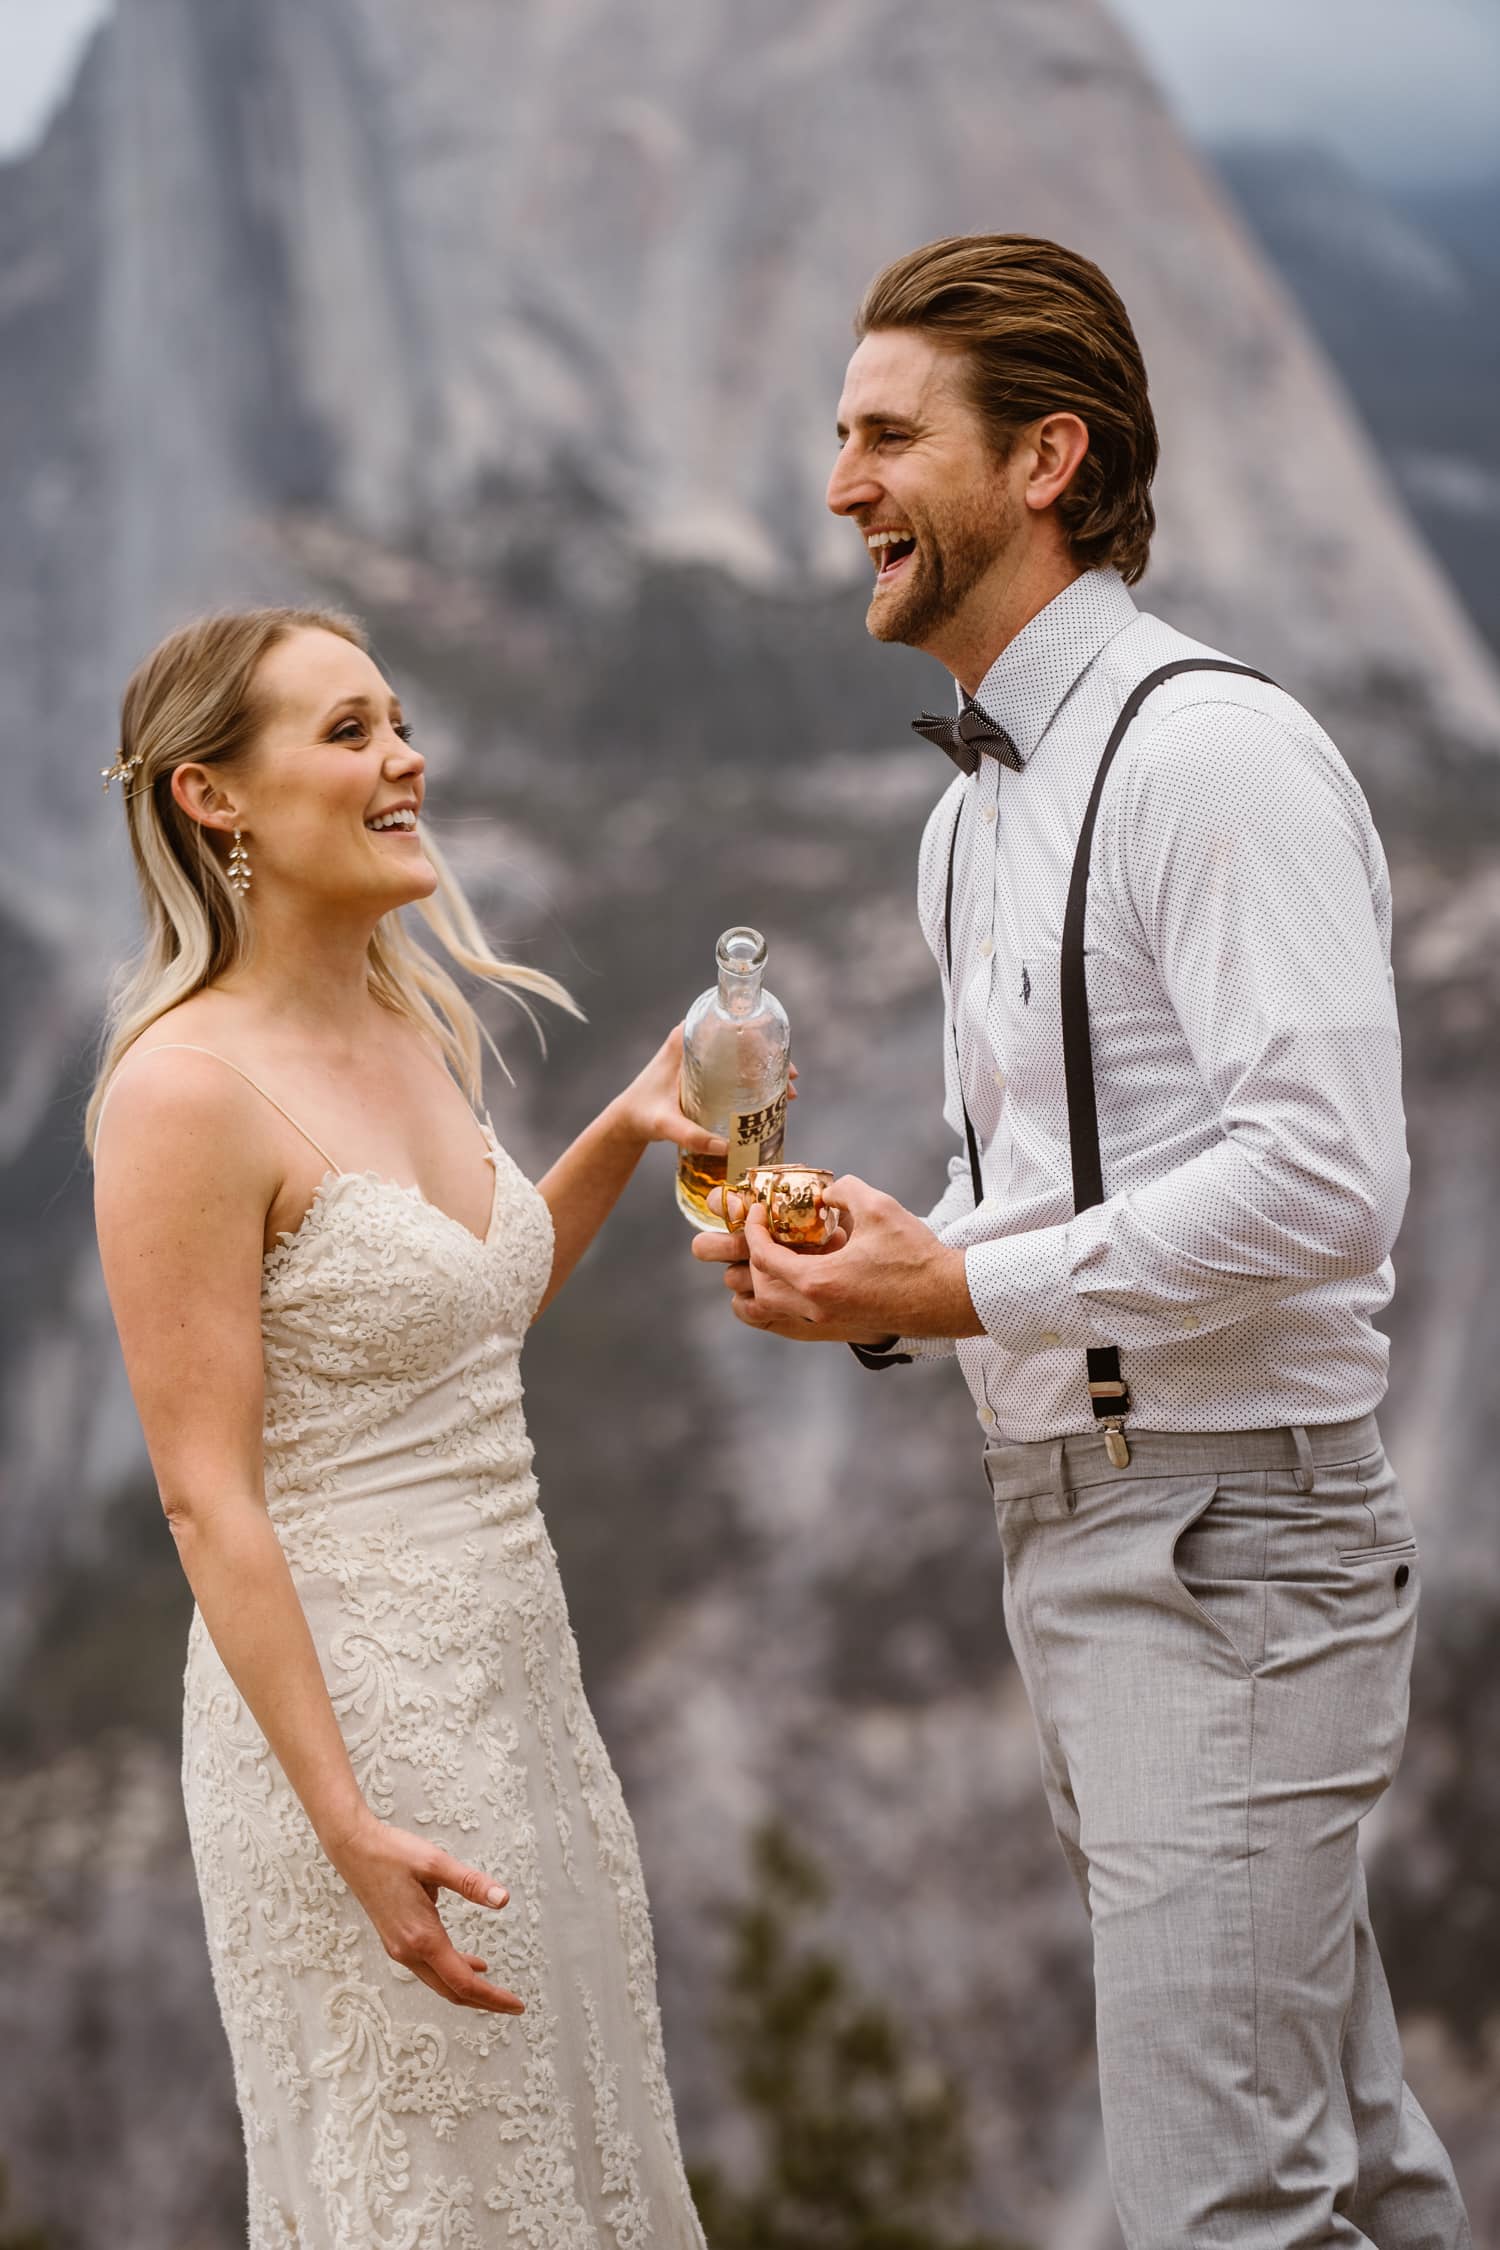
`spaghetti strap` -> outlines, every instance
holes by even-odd
[[[219,1061],[238,1075],[292,1126],[295,1131],[315,1149],[331,1172],[338,1174],[341,1170],[334,1160],[298,1120],[242,1067],[217,1051],[196,1044],[180,1042],[162,1042],[141,1052],[147,1054],[169,1051],[185,1051],[207,1055]],[[114,1083],[113,1078],[105,1096],[105,1106]],[[101,1105],[100,1120],[102,1124],[103,1109]]]

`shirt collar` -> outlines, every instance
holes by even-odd
[[[1072,687],[1105,646],[1140,614],[1123,580],[1113,567],[1086,571],[1049,602],[1004,649],[981,682],[974,699],[990,717],[1010,734],[1023,761],[1030,759]]]

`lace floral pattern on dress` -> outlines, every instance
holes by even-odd
[[[246,2131],[250,2250],[646,2250],[704,2250],[681,2164],[661,2044],[649,1915],[633,1828],[584,1693],[553,1549],[540,1516],[522,1402],[518,1349],[551,1270],[547,1206],[491,1137],[495,1201],[484,1241],[416,1193],[368,1174],[330,1174],[300,1227],[267,1255],[263,1275],[266,1491],[358,1778],[374,1810],[496,1872],[513,1896],[498,1916],[444,1893],[441,1910],[454,1941],[527,2001],[514,2020],[454,2009],[386,1957],[369,1923],[319,1848],[301,1807],[195,1617],[187,1658],[183,1779],[213,1969]]]

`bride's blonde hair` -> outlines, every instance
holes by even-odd
[[[85,1140],[91,1153],[103,1097],[119,1060],[149,1025],[242,961],[251,943],[251,921],[205,828],[175,803],[169,776],[182,763],[229,766],[252,746],[261,717],[254,679],[264,655],[295,632],[311,629],[334,634],[368,653],[368,637],[356,620],[337,612],[279,606],[222,614],[195,621],[170,635],[136,668],[124,694],[116,772],[123,782],[128,829],[147,922],[144,948],[118,981],[107,1010],[100,1065],[86,1115]],[[378,923],[368,946],[369,990],[381,1004],[413,1021],[434,1038],[472,1100],[481,1099],[483,1045],[494,1045],[458,984],[392,912]],[[416,908],[449,957],[467,973],[506,989],[536,1025],[527,993],[582,1014],[564,988],[547,974],[501,959],[490,947],[463,892],[424,830],[424,849],[438,876],[437,890]]]

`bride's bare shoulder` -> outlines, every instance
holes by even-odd
[[[211,1041],[212,1032],[184,1007],[156,1020],[120,1057],[111,1075],[97,1123],[94,1148],[95,1202],[101,1225],[123,1207],[139,1207],[144,1199],[161,1218],[178,1207],[223,1219],[228,1208],[243,1212],[258,1223],[280,1179],[274,1138],[255,1087]]]

